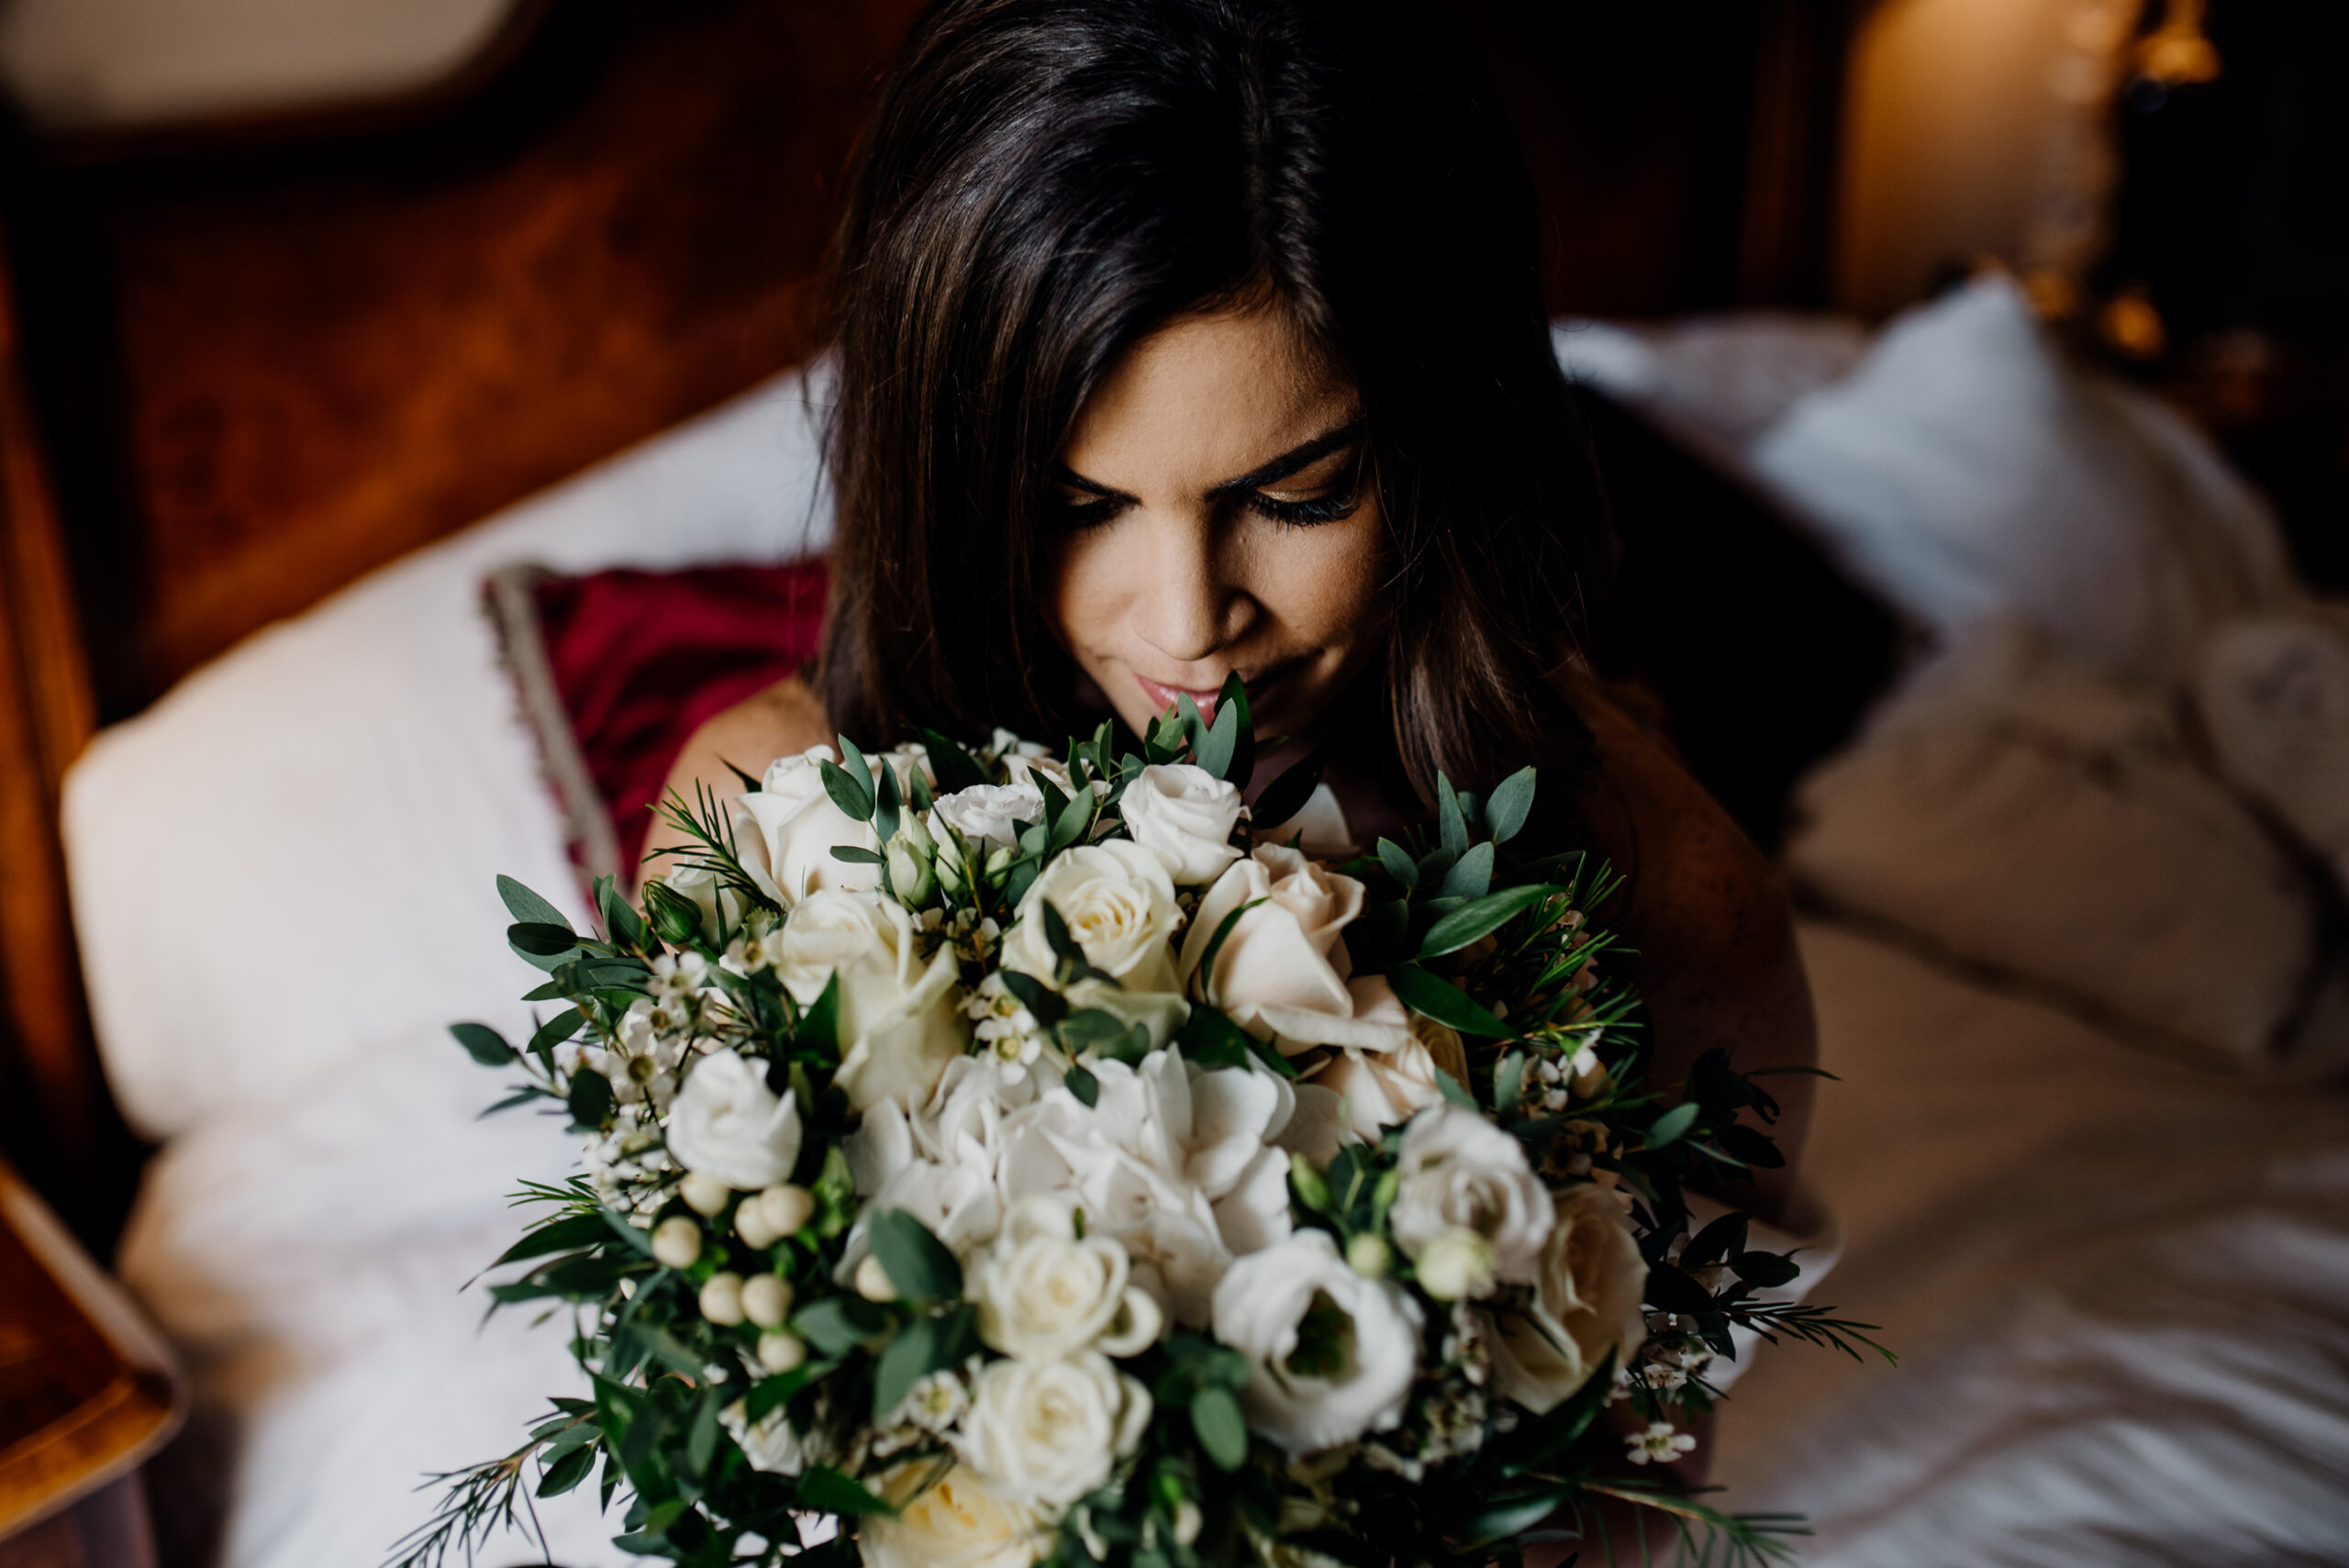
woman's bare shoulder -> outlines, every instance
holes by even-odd
[[[776,757],[797,753],[830,739],[822,704],[804,679],[795,674],[766,687],[703,722],[687,740],[667,776],[662,798],[671,791],[692,801],[699,785],[724,798],[740,795],[745,787],[736,769],[756,779]],[[664,823],[657,823],[647,839],[647,853],[681,841],[683,836]]]

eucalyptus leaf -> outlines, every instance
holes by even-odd
[[[821,1465],[811,1468],[798,1482],[798,1499],[803,1507],[815,1512],[840,1515],[894,1515],[896,1510],[856,1481],[835,1469]]]
[[[1252,821],[1264,828],[1275,828],[1296,817],[1308,803],[1320,782],[1326,763],[1324,753],[1316,750],[1281,773],[1258,796],[1252,808]]]
[[[519,922],[507,927],[507,936],[510,945],[527,956],[540,958],[555,958],[569,954],[579,947],[579,937],[569,926],[540,922]]]
[[[1487,840],[1475,845],[1458,859],[1435,891],[1435,897],[1463,897],[1473,900],[1484,898],[1489,890],[1495,858],[1495,846]]]
[[[918,731],[940,794],[951,794],[990,782],[986,771],[974,756],[958,743],[932,729],[923,728]]]
[[[609,1082],[599,1073],[584,1070],[573,1075],[566,1096],[566,1104],[574,1123],[583,1128],[600,1130],[614,1106],[614,1094]]]
[[[1065,1074],[1064,1083],[1072,1095],[1089,1109],[1097,1104],[1099,1090],[1098,1081],[1091,1072],[1080,1064],[1072,1064]]]
[[[1673,1107],[1660,1115],[1650,1126],[1644,1140],[1651,1150],[1667,1147],[1686,1134],[1696,1120],[1701,1107],[1692,1101]]]
[[[502,900],[517,922],[559,926],[567,930],[571,929],[569,920],[556,906],[511,877],[501,874],[495,879]]]
[[[1513,1038],[1516,1031],[1461,989],[1414,963],[1393,965],[1385,973],[1397,996],[1414,1010],[1462,1032],[1497,1039]]]
[[[1512,888],[1480,897],[1440,918],[1422,940],[1419,955],[1423,959],[1439,958],[1465,948],[1492,933],[1528,908],[1563,891],[1548,884]]]
[[[1193,1429],[1209,1461],[1226,1472],[1235,1471],[1245,1462],[1247,1451],[1246,1424],[1237,1399],[1227,1387],[1211,1386],[1199,1389],[1191,1398],[1189,1413]]]
[[[836,971],[828,979],[817,1001],[805,1009],[794,1036],[794,1046],[802,1051],[812,1051],[827,1061],[837,1062],[841,1056],[839,1038],[840,981]]]
[[[939,1336],[935,1320],[924,1318],[912,1322],[892,1340],[877,1360],[874,1379],[873,1418],[875,1428],[884,1427],[915,1384],[939,1366]]]
[[[1467,853],[1469,841],[1465,822],[1456,794],[1448,777],[1439,772],[1437,795],[1438,798],[1439,835],[1441,845],[1457,857]]]
[[[489,1067],[498,1067],[509,1064],[517,1059],[517,1053],[497,1031],[484,1025],[473,1022],[462,1022],[450,1026],[450,1032],[479,1064]]]
[[[875,1212],[868,1222],[867,1236],[870,1248],[901,1296],[916,1302],[959,1299],[963,1286],[962,1268],[953,1254],[913,1214],[894,1207]]]
[[[560,1012],[536,1030],[528,1047],[531,1054],[543,1056],[551,1051],[554,1047],[573,1038],[584,1023],[584,1018],[578,1008],[571,1007]]]
[[[818,764],[820,776],[826,792],[834,804],[848,817],[861,822],[869,822],[875,811],[875,803],[871,793],[838,764],[822,760]]]
[[[1504,779],[1492,792],[1486,805],[1485,815],[1495,842],[1505,842],[1519,835],[1529,818],[1535,794],[1536,769],[1528,766]]]
[[[1388,839],[1382,837],[1376,842],[1377,856],[1390,876],[1407,889],[1415,889],[1419,884],[1419,872],[1417,864],[1404,849]]]

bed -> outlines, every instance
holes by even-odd
[[[814,209],[897,15],[744,3],[665,11],[620,6],[507,45],[501,76],[411,120],[246,131],[206,148],[61,149],[37,172],[41,200],[74,203],[116,343],[112,386],[51,374],[77,318],[51,317],[8,364],[9,608],[12,843],[30,846],[6,948],[15,1040],[87,1233],[105,1238],[106,1184],[139,1175],[117,1267],[186,1360],[199,1402],[188,1433],[150,1473],[168,1561],[263,1568],[373,1562],[424,1514],[423,1474],[495,1453],[575,1374],[559,1340],[461,1291],[511,1234],[513,1183],[567,1170],[573,1151],[543,1121],[476,1116],[496,1087],[442,1032],[452,1018],[522,1024],[489,880],[501,871],[578,906],[574,844],[481,595],[496,570],[526,562],[560,573],[782,562],[821,552],[829,522],[814,454],[824,386],[798,308],[821,224],[777,217],[762,265],[708,288],[682,244],[538,308],[515,246],[584,243],[689,176],[706,195],[743,175],[731,126],[763,126]],[[1742,1382],[1719,1436],[1718,1470],[1738,1507],[1803,1509],[1819,1563],[2132,1564],[2349,1561],[2349,1111],[2334,1084],[2349,1031],[2321,748],[2292,750],[2294,714],[2329,714],[2328,608],[2298,591],[2245,492],[2157,407],[2065,369],[1989,283],[1880,338],[1837,319],[1769,313],[1642,328],[1562,322],[1557,340],[1620,484],[1627,561],[1620,673],[1644,684],[1691,762],[1789,865],[1831,1071],[1809,1162],[1843,1224],[1843,1257],[1823,1296],[1883,1327],[1901,1371],[1765,1350]],[[1561,309],[1615,317],[1815,304],[1819,188],[1787,83],[1831,67],[1837,37],[1765,6],[1675,91],[1746,82],[1731,120],[1685,119],[1660,210],[1636,205],[1552,283]],[[1471,8],[1504,41],[1553,217],[1607,195],[1573,154],[1606,150],[1548,103],[1579,39],[1500,6]],[[317,298],[307,336],[263,329],[279,303],[230,262],[331,236],[356,256],[412,233],[415,284]],[[277,490],[269,410],[317,351],[351,425]],[[604,1522],[574,1494],[484,1561],[615,1563]],[[524,333],[502,353],[370,360],[454,294],[458,317]],[[2136,618],[2049,616],[2081,582],[2146,584]],[[2073,559],[2002,544],[1987,576],[1957,544],[2002,527],[1996,539],[2089,539]],[[2035,479],[1991,498],[1947,480],[1987,453]],[[1779,117],[1787,166],[1747,171],[1748,116]],[[691,86],[696,116],[666,139],[633,135]],[[1693,651],[1768,638],[1779,662],[1726,662]],[[54,239],[19,294],[72,272]],[[504,125],[495,156],[446,126]],[[511,440],[484,428],[524,399]]]

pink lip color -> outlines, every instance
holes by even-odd
[[[1201,690],[1167,685],[1136,674],[1134,678],[1144,694],[1161,712],[1174,706],[1179,696],[1188,695],[1205,717],[1211,719],[1219,690]]]

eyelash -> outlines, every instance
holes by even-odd
[[[1241,499],[1241,507],[1285,527],[1307,528],[1344,519],[1359,507],[1359,488],[1351,476],[1344,487],[1322,496],[1298,501],[1286,501],[1252,491]],[[1122,506],[1115,497],[1103,497],[1081,503],[1067,502],[1063,515],[1067,526],[1074,530],[1092,528],[1111,520]]]
[[[1289,527],[1309,527],[1342,519],[1352,514],[1359,505],[1358,488],[1351,485],[1327,495],[1301,501],[1283,501],[1255,491],[1249,494],[1242,504],[1249,509],[1272,521]]]

